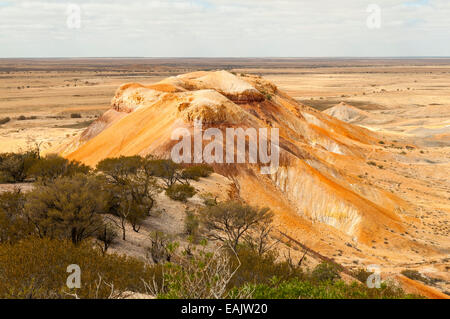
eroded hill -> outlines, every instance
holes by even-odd
[[[252,205],[270,207],[276,214],[275,222],[277,228],[310,247],[345,264],[370,264],[397,265],[403,263],[421,262],[424,258],[440,261],[448,255],[448,236],[443,232],[434,236],[431,242],[428,237],[416,232],[423,228],[423,223],[414,213],[417,208],[411,203],[381,184],[370,182],[370,176],[383,177],[382,165],[367,158],[395,161],[395,156],[380,144],[381,137],[372,131],[344,122],[299,103],[280,90],[272,83],[260,77],[251,75],[235,75],[224,71],[212,72],[196,72],[168,78],[156,84],[144,85],[133,83],[122,85],[117,91],[112,101],[112,107],[74,140],[59,150],[65,156],[93,166],[104,158],[125,155],[144,155],[151,154],[168,157],[176,141],[171,139],[172,134],[178,127],[194,131],[194,120],[201,120],[204,129],[217,128],[223,131],[227,128],[279,128],[280,166],[273,174],[262,175],[258,164],[214,164],[216,172],[232,180],[240,197]]]

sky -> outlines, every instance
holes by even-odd
[[[0,58],[11,57],[370,57],[407,56],[450,56],[450,0],[227,0],[68,0],[0,0]]]

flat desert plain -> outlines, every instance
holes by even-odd
[[[418,208],[408,213],[421,221],[421,225],[412,236],[421,242],[440,249],[434,258],[422,257],[412,250],[410,258],[398,260],[393,252],[386,251],[385,256],[377,255],[376,263],[383,263],[384,270],[398,273],[405,268],[418,270],[437,280],[435,286],[442,291],[450,291],[450,102],[450,58],[397,59],[196,59],[105,59],[0,59],[0,120],[7,118],[11,119],[0,126],[0,152],[9,152],[23,150],[37,143],[44,150],[50,151],[62,143],[67,143],[110,107],[110,102],[120,84],[131,82],[151,84],[170,76],[201,70],[227,70],[231,72],[262,75],[298,101],[346,122],[364,127],[380,134],[380,145],[393,156],[384,159],[369,152],[366,157],[369,164],[376,159],[376,164],[360,177],[370,185],[374,185],[394,193]],[[331,244],[328,251],[321,251],[344,265],[351,266],[358,262],[349,247],[347,251],[334,251]],[[370,248],[360,253],[369,259],[375,256]]]

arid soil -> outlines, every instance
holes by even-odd
[[[152,59],[99,59],[89,60],[0,60],[0,119],[10,117],[11,121],[0,126],[0,151],[17,151],[38,142],[43,149],[52,150],[69,143],[108,109],[118,87],[124,83],[135,82],[150,85],[170,76],[197,70],[227,69],[238,75],[242,73],[262,75],[298,102],[374,132],[374,139],[364,149],[361,164],[356,165],[342,157],[326,157],[328,161],[344,175],[351,176],[356,193],[364,193],[371,189],[382,189],[386,194],[369,193],[364,196],[402,219],[402,229],[394,227],[380,230],[381,238],[376,234],[369,240],[356,241],[345,231],[345,227],[337,228],[313,218],[299,221],[288,213],[279,218],[286,225],[283,229],[310,247],[346,266],[355,268],[371,264],[379,264],[384,275],[395,275],[406,269],[415,269],[432,278],[438,279],[434,286],[442,291],[450,291],[450,182],[448,176],[450,172],[450,60],[440,59],[416,60],[367,60],[285,59],[271,60],[249,59],[164,60]],[[239,181],[244,190],[242,196],[252,201],[252,194],[245,194],[245,189],[252,190],[259,181],[250,178]],[[266,200],[274,205],[274,199],[263,194],[255,204],[264,205]],[[389,206],[388,193],[393,195],[396,205]],[[376,219],[362,217],[375,224]],[[361,210],[360,216],[371,215]],[[281,202],[276,204],[281,207],[285,204]],[[22,114],[26,120],[18,119]]]

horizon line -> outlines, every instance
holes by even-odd
[[[244,56],[240,57],[228,56],[219,57],[211,56],[187,56],[183,57],[145,56],[75,56],[71,57],[51,56],[46,57],[0,57],[0,60],[5,59],[425,59],[429,58],[436,59],[450,59],[450,56],[266,56],[262,57],[252,56]]]

